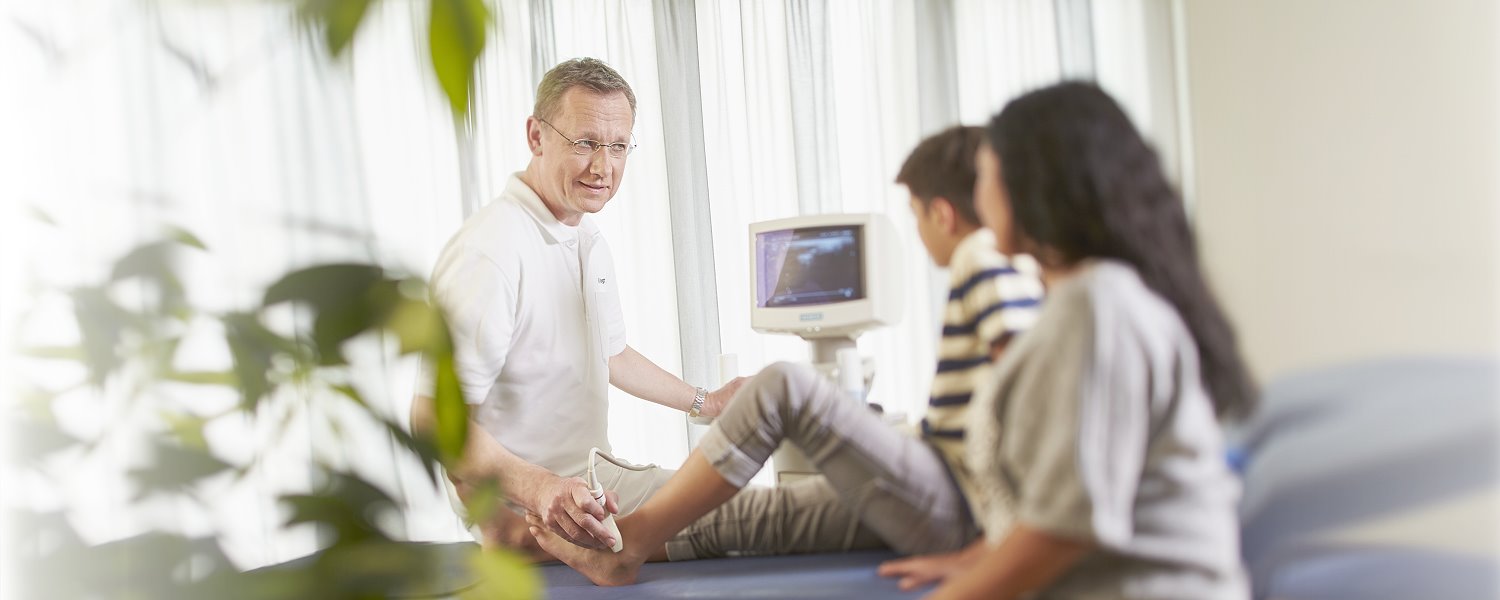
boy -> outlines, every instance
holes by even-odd
[[[906,185],[911,195],[910,204],[921,240],[936,265],[947,269],[950,283],[929,406],[922,424],[923,437],[939,450],[967,493],[968,473],[961,460],[966,409],[974,388],[986,375],[1011,337],[1034,324],[1043,292],[1035,261],[1024,255],[1010,259],[998,252],[993,233],[981,227],[973,199],[976,155],[985,135],[981,127],[955,126],[926,139],[915,148],[899,172],[895,182]]]

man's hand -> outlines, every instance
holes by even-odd
[[[737,377],[719,389],[708,393],[705,399],[704,406],[700,412],[703,416],[712,417],[717,417],[726,409],[736,392],[749,380],[745,377]]]
[[[613,492],[606,492],[604,506],[595,501],[585,481],[577,477],[566,478],[553,476],[551,480],[538,488],[532,506],[536,515],[553,533],[579,546],[594,549],[606,549],[612,547],[615,540],[603,525],[602,520],[612,513],[618,513],[617,495]]]

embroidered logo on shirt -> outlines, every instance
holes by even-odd
[[[600,277],[602,278],[598,278],[598,283],[602,284],[606,284],[606,278]]]

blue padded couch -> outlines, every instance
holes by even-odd
[[[1499,367],[1488,358],[1412,358],[1379,360],[1319,370],[1280,379],[1266,388],[1260,411],[1230,435],[1245,485],[1241,511],[1243,553],[1257,598],[1324,600],[1491,599],[1500,597],[1497,545],[1500,457]]]

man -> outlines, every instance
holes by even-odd
[[[532,156],[526,169],[512,176],[501,196],[469,218],[443,250],[432,277],[433,298],[447,312],[455,346],[455,362],[465,401],[471,405],[470,432],[464,458],[447,473],[460,496],[467,498],[481,481],[496,480],[513,506],[538,516],[554,533],[582,546],[604,549],[615,542],[601,522],[609,512],[630,512],[671,475],[656,469],[636,473],[602,463],[600,472],[612,491],[600,507],[582,478],[591,447],[607,449],[608,385],[638,397],[693,414],[717,415],[743,380],[712,392],[686,384],[627,345],[614,268],[608,244],[588,215],[602,210],[619,189],[631,149],[636,105],[632,89],[618,73],[601,61],[586,58],[567,61],[547,72],[538,88],[534,112],[527,120],[527,140]],[[534,549],[536,545],[520,516],[504,510],[492,521],[478,524],[482,544]],[[420,394],[412,406],[414,428],[432,428],[433,401]]]

